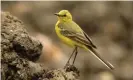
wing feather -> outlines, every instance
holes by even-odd
[[[77,24],[73,22],[74,23],[61,23],[57,26],[61,29],[60,32],[60,33],[66,37],[70,38],[70,39],[75,41],[81,44],[95,48],[97,47],[92,43],[92,41],[89,37],[85,32],[81,32],[83,31]],[[76,31],[75,29],[76,27]],[[73,27],[70,27],[71,26]]]

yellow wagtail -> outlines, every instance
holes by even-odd
[[[55,26],[55,30],[59,38],[64,42],[69,45],[74,47],[74,49],[67,63],[69,63],[70,60],[73,54],[75,53],[74,59],[73,62],[74,65],[75,59],[76,57],[78,52],[77,49],[78,47],[83,48],[90,51],[93,55],[99,59],[102,63],[110,69],[114,69],[114,66],[110,63],[109,62],[104,60],[96,51],[96,49],[95,51],[96,47],[92,42],[92,41],[86,33],[72,20],[72,16],[68,10],[62,10],[58,13],[55,13],[55,14],[58,18],[58,20]]]

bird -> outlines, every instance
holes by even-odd
[[[55,31],[57,35],[61,40],[62,41],[66,44],[69,45],[69,46],[74,48],[74,50],[73,50],[71,55],[68,60],[67,62],[68,64],[70,60],[73,55],[75,54],[74,59],[72,65],[74,64],[76,57],[78,53],[78,48],[81,48],[86,50],[93,54],[96,58],[102,62],[105,66],[112,70],[114,69],[114,66],[109,62],[103,59],[97,51],[96,52],[97,47],[95,46],[90,38],[77,23],[73,21],[71,13],[67,10],[62,10],[57,13],[54,13],[54,15],[56,15],[58,19],[57,23],[55,25]]]

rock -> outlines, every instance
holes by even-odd
[[[2,18],[1,23],[2,23],[1,28],[1,65],[2,63],[1,70],[2,80],[74,80],[78,79],[79,75],[80,74],[76,72],[79,72],[76,68],[74,72],[69,66],[69,70],[68,72],[66,67],[66,69],[44,69],[41,65],[40,63],[37,63],[34,61],[38,60],[41,54],[42,48],[43,47],[41,43],[37,40],[33,38],[29,35],[25,29],[22,21],[21,21],[17,18],[11,15],[10,13],[6,12],[2,12],[1,14]]]

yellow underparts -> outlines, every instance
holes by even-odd
[[[75,46],[83,48],[88,50],[88,48],[86,46],[76,42],[77,41],[74,41],[64,36],[60,33],[60,29],[57,25],[59,22],[57,22],[56,27],[55,25],[55,30],[57,35],[62,41],[63,42],[68,45],[72,47],[76,47]]]

